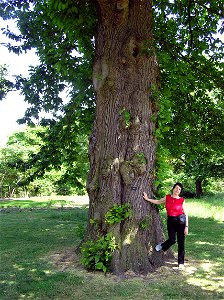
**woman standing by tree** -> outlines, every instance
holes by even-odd
[[[172,245],[176,243],[176,235],[177,233],[178,253],[178,263],[179,269],[184,269],[184,256],[185,252],[184,247],[185,237],[188,233],[188,217],[185,210],[184,205],[184,198],[180,197],[180,194],[183,187],[181,183],[177,182],[173,186],[171,195],[169,194],[159,200],[149,199],[146,193],[143,193],[143,197],[145,200],[157,205],[165,203],[167,214],[167,219],[168,239],[164,242],[156,246],[155,249],[157,251],[163,250],[164,251],[168,250]]]

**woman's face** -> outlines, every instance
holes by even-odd
[[[173,190],[173,194],[179,196],[179,195],[181,191],[181,187],[177,185],[176,185]]]

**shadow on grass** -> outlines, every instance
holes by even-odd
[[[224,298],[223,289],[224,265],[223,260],[223,223],[222,223],[212,218],[207,218],[191,217],[190,220],[189,234],[186,238],[186,267],[183,273],[183,278],[189,286],[201,288],[202,291],[206,291],[208,293],[212,293],[211,299],[220,299]],[[173,248],[177,251],[177,245]]]
[[[1,286],[0,299],[53,299],[57,295],[61,295],[61,299],[64,299],[70,286],[74,284],[77,286],[81,283],[83,278],[74,274],[60,272],[46,259],[53,253],[63,252],[68,248],[74,251],[83,236],[87,219],[87,207],[82,208],[33,210],[31,211],[24,210],[10,211],[10,213],[1,213],[1,238],[0,242],[1,254],[1,269],[0,280]]]
[[[13,211],[9,214],[1,214],[1,260],[5,263],[1,265],[1,282],[2,288],[0,294],[0,299],[66,299],[77,300],[112,299],[116,300],[133,299],[222,299],[222,292],[220,286],[221,279],[223,275],[221,247],[222,243],[222,229],[220,223],[212,219],[191,218],[190,233],[186,240],[186,254],[187,260],[186,269],[182,274],[178,271],[176,265],[165,266],[160,268],[154,273],[144,277],[140,276],[126,276],[129,280],[109,274],[105,277],[102,273],[90,273],[77,266],[79,257],[73,256],[74,251],[82,238],[86,224],[88,209],[85,207],[77,208],[69,209],[54,209],[23,211]]]
[[[189,255],[197,259],[204,260],[208,260],[215,262],[219,261],[223,256],[223,236],[224,224],[218,221],[211,218],[207,218],[191,217],[190,220],[189,234],[186,238],[186,250]]]

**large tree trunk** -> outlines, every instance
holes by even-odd
[[[146,0],[124,1],[98,0],[98,26],[96,38],[96,55],[93,73],[93,81],[97,98],[95,123],[90,142],[90,161],[91,167],[87,187],[90,200],[89,219],[97,222],[89,222],[87,236],[92,240],[100,233],[112,232],[120,247],[114,252],[111,269],[115,273],[121,273],[127,270],[146,273],[151,271],[164,263],[163,254],[155,252],[154,246],[163,239],[162,225],[157,210],[148,202],[144,201],[142,195],[143,191],[148,191],[149,197],[153,197],[153,187],[155,164],[156,141],[155,134],[155,123],[157,112],[156,93],[159,81],[159,73],[157,60],[153,48],[152,25],[152,1]],[[104,221],[105,214],[115,203],[120,204],[129,203],[132,213],[130,217],[117,225],[107,226]],[[147,228],[143,228],[142,223],[148,223]]]

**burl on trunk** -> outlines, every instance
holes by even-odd
[[[156,140],[155,135],[155,122],[157,114],[157,106],[154,95],[159,83],[159,69],[153,45],[152,26],[152,1],[146,0],[124,1],[98,0],[98,25],[95,39],[96,47],[96,54],[93,72],[93,81],[96,94],[96,117],[93,132],[90,138],[89,154],[90,158],[90,171],[87,186],[90,201],[88,230],[87,235],[89,239],[95,239],[97,235],[110,232],[114,235],[119,246],[112,256],[111,269],[114,273],[121,273],[130,270],[139,273],[147,273],[164,263],[163,254],[155,252],[154,247],[156,243],[161,241],[163,237],[162,227],[159,215],[156,209],[142,198],[143,191],[147,191],[148,195],[153,197],[153,186],[155,163]],[[131,215],[120,223],[109,226],[105,223],[105,213],[116,204],[122,205],[128,203],[131,207]],[[97,222],[89,222],[93,219]]]

